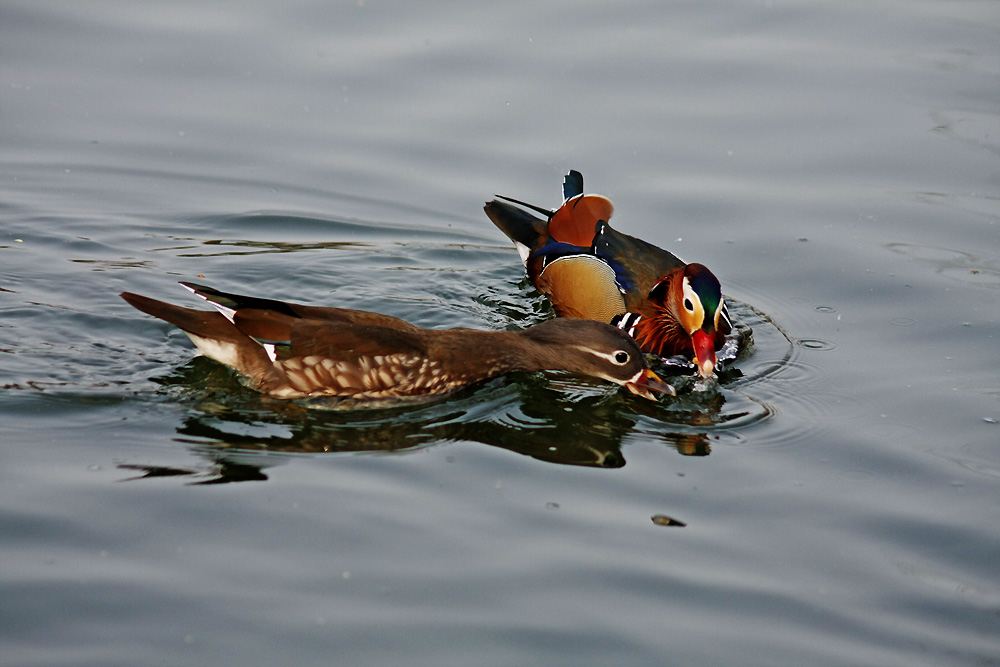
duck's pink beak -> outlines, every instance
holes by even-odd
[[[652,392],[657,392],[667,394],[672,396],[677,394],[672,386],[665,382],[655,373],[651,369],[646,369],[641,376],[638,381],[625,383],[626,388],[632,393],[641,396],[650,400],[657,400]]]
[[[699,329],[692,334],[692,344],[694,349],[695,357],[694,361],[697,367],[699,374],[703,377],[711,377],[714,371],[716,360],[714,341],[715,337]]]

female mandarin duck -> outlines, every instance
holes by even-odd
[[[394,317],[358,310],[314,307],[226,293],[205,286],[181,282],[183,286],[215,306],[219,312],[189,309],[127,292],[120,294],[134,308],[181,328],[204,355],[241,373],[251,387],[276,398],[337,397],[362,401],[439,395],[508,372],[554,370],[591,376],[621,385],[638,395],[655,401],[652,391],[673,394],[673,389],[649,369],[639,348],[631,338],[611,325],[581,320],[550,320],[518,332],[463,330],[426,330]]]
[[[612,229],[608,223],[614,210],[611,201],[603,196],[583,194],[583,176],[571,170],[564,180],[562,206],[549,210],[501,195],[484,206],[488,216],[516,245],[531,280],[538,290],[550,298],[558,316],[592,319],[613,324],[633,335],[643,351],[665,356],[684,354],[692,357],[701,376],[712,376],[716,363],[716,350],[722,347],[732,327],[718,279],[703,264],[687,264],[670,252]],[[546,222],[498,198],[546,215]]]

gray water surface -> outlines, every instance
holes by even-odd
[[[385,3],[255,2],[0,2],[0,662],[6,665],[987,665],[1000,663],[1000,5],[994,2]],[[513,375],[425,404],[359,412],[316,410],[259,396],[193,350],[185,335],[121,302],[122,289],[197,307],[176,281],[194,280],[241,293],[386,312],[428,327],[520,328],[552,315],[525,279],[515,251],[481,211],[495,192],[554,207],[563,173],[572,168],[616,204],[615,227],[711,267],[755,344],[714,383],[653,404],[601,384],[563,376]]]

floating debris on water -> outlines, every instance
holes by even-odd
[[[656,514],[651,517],[653,524],[661,526],[667,526],[684,527],[688,524],[663,514]]]

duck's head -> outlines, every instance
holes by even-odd
[[[717,332],[728,327],[728,322],[720,322],[725,316],[725,306],[719,281],[709,269],[700,263],[688,264],[662,279],[650,290],[649,301],[654,304],[662,317],[671,318],[676,322],[675,335],[683,335],[688,338],[696,366],[701,377],[710,377],[715,370]]]
[[[569,318],[556,318],[524,330],[522,334],[535,344],[533,352],[538,358],[539,369],[568,371],[606,380],[624,387],[634,394],[655,401],[654,392],[674,395],[676,391],[649,368],[644,355],[632,338],[617,328],[598,321]]]

